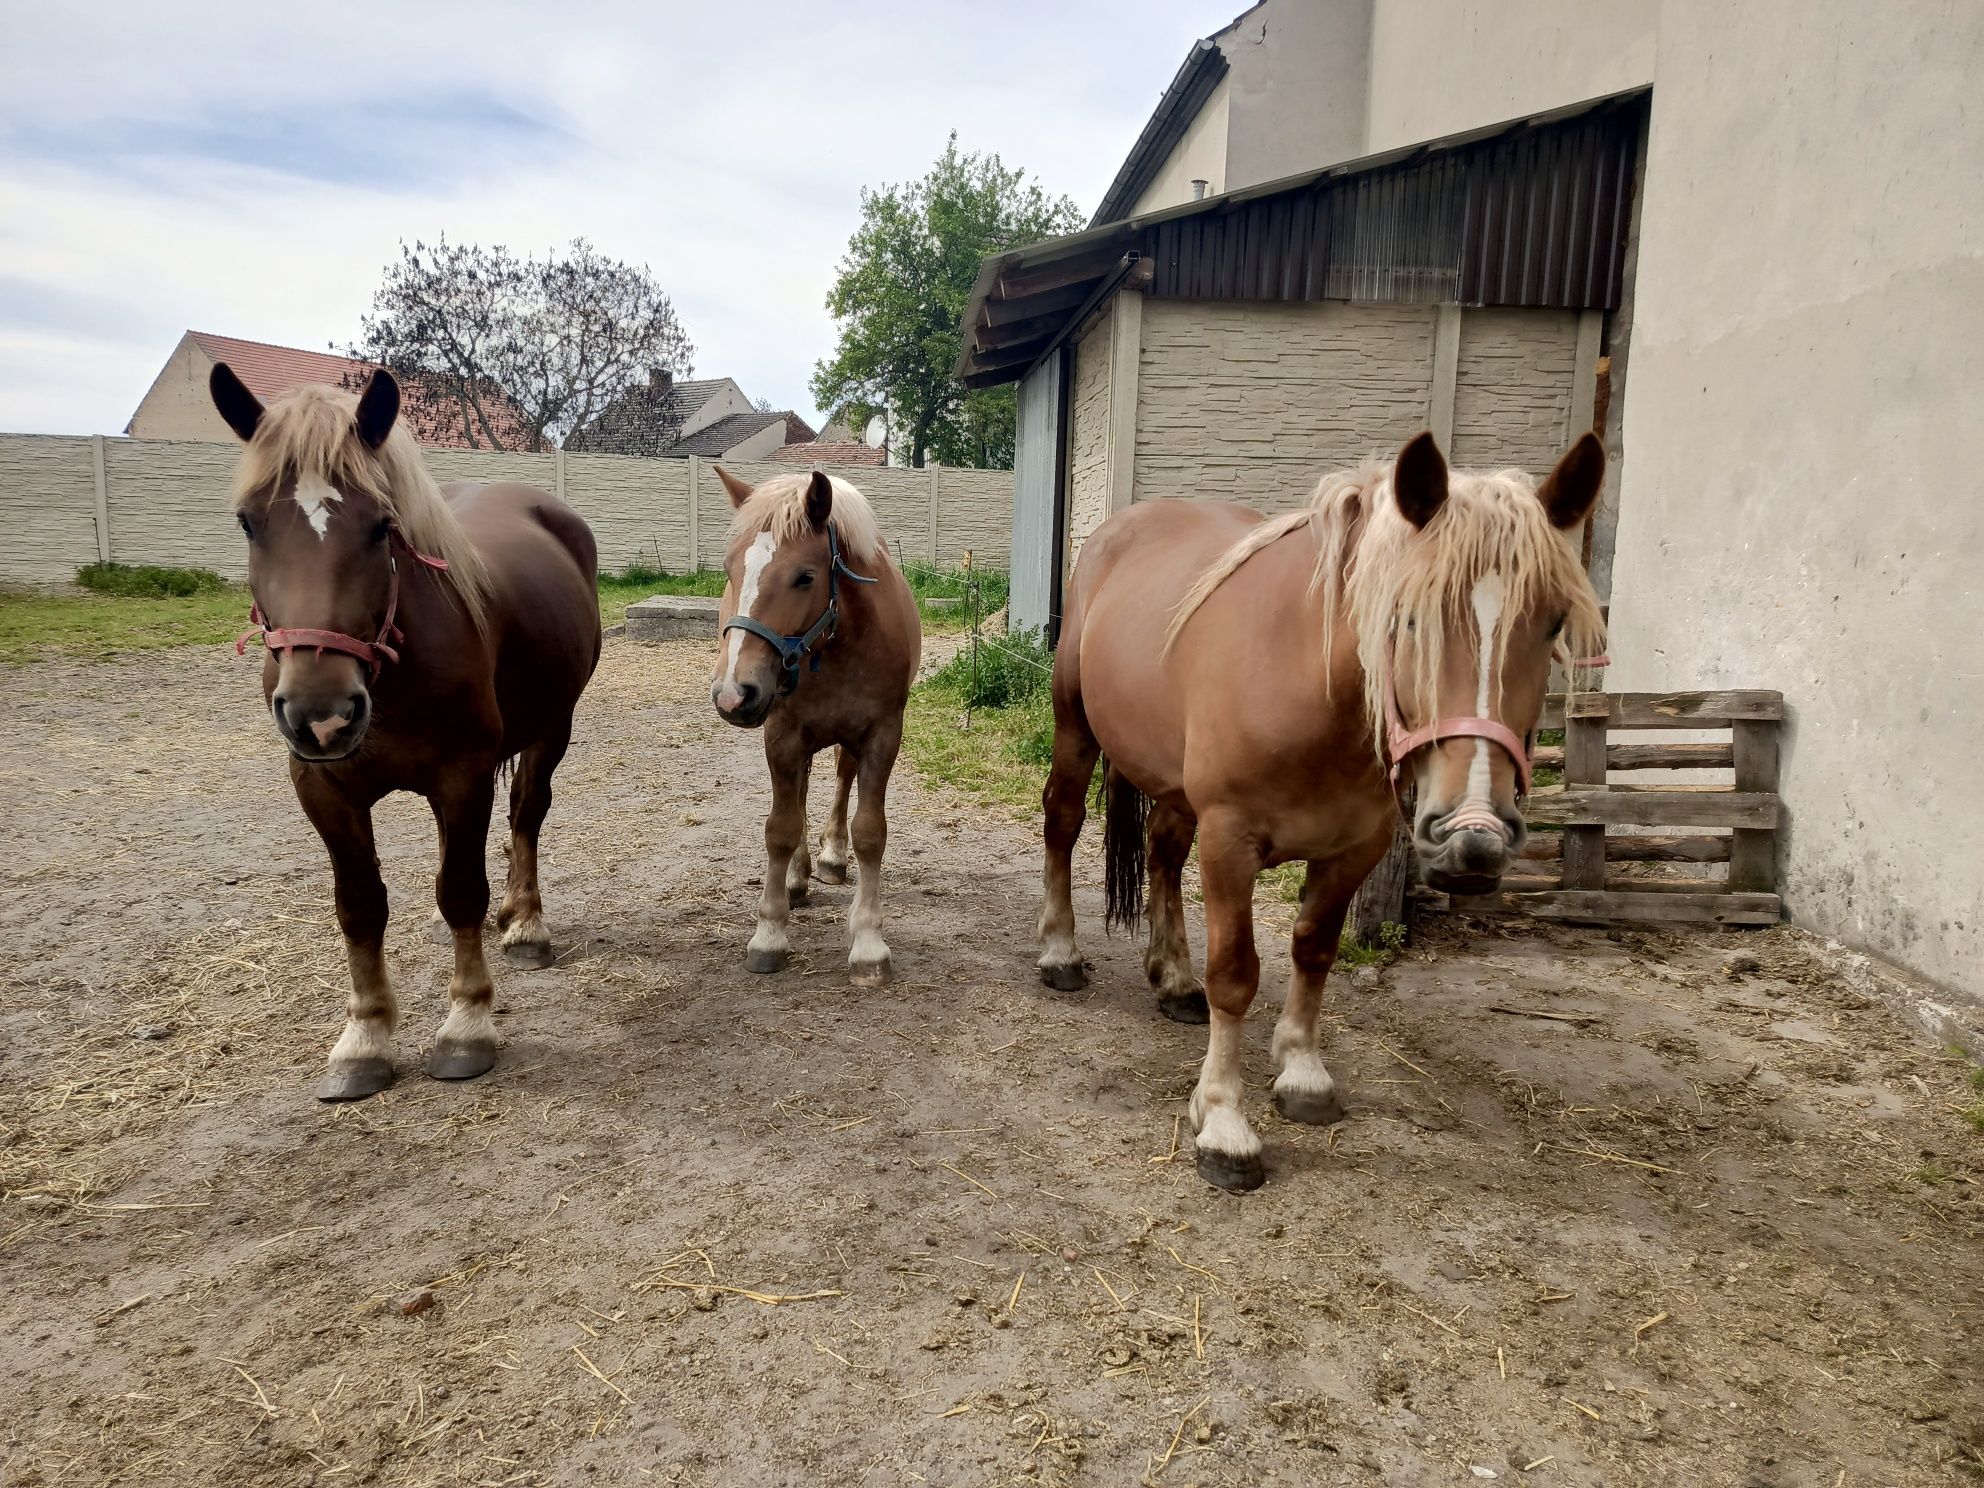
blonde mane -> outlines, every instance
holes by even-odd
[[[1579,557],[1574,534],[1553,527],[1528,474],[1515,468],[1491,472],[1449,471],[1449,497],[1422,531],[1401,515],[1391,489],[1392,461],[1373,459],[1321,478],[1306,509],[1264,522],[1226,550],[1197,580],[1176,608],[1163,642],[1167,650],[1202,603],[1247,560],[1275,541],[1305,527],[1314,534],[1317,552],[1309,590],[1322,596],[1326,619],[1322,641],[1326,677],[1330,673],[1337,617],[1346,617],[1355,638],[1375,747],[1382,751],[1384,727],[1383,668],[1387,644],[1395,625],[1412,624],[1417,637],[1411,674],[1395,679],[1401,699],[1430,696],[1440,672],[1448,623],[1468,616],[1471,591],[1478,577],[1495,570],[1505,577],[1508,613],[1516,615],[1547,597],[1565,609],[1561,643],[1571,656],[1597,655],[1605,648],[1605,627],[1599,604]],[[1498,639],[1497,670],[1506,662],[1507,626]]]
[[[813,472],[807,470],[774,476],[755,487],[749,499],[734,513],[729,535],[730,541],[768,531],[781,543],[801,537],[812,530],[805,506]],[[844,556],[857,561],[886,560],[887,544],[867,497],[853,485],[829,474],[833,495],[830,523],[836,531]]]
[[[237,510],[259,491],[277,489],[285,475],[319,479],[339,489],[360,491],[378,501],[414,551],[446,560],[448,567],[442,577],[451,582],[478,629],[485,623],[490,581],[482,558],[426,468],[417,444],[398,422],[377,452],[366,448],[356,433],[357,395],[323,385],[301,385],[268,404],[236,470],[232,491]]]

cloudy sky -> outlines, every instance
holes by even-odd
[[[822,301],[857,214],[860,187],[920,175],[956,128],[963,149],[999,153],[1091,211],[1193,39],[1227,22],[1243,0],[999,0],[886,0],[882,3],[419,4],[0,4],[0,431],[118,432],[183,330],[191,328],[316,349],[350,338],[398,241],[438,237],[540,251],[583,235],[605,253],[651,266],[696,343],[698,375],[733,375],[749,394],[811,413],[808,373],[834,340]]]

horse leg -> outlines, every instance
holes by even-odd
[[[1072,853],[1085,821],[1087,797],[1100,747],[1088,725],[1078,695],[1060,686],[1059,659],[1053,696],[1054,734],[1051,768],[1043,791],[1044,837],[1043,903],[1036,934],[1042,949],[1036,965],[1042,984],[1059,991],[1077,991],[1087,987],[1088,979],[1076,941],[1072,896]]]
[[[837,751],[836,767],[837,780],[831,813],[822,835],[817,861],[819,877],[830,885],[846,883],[849,846],[848,811],[849,799],[858,771],[859,759],[854,751],[842,746]]]
[[[1291,941],[1292,971],[1287,996],[1273,1035],[1272,1050],[1280,1070],[1272,1087],[1276,1108],[1285,1119],[1310,1124],[1331,1124],[1345,1115],[1332,1079],[1319,1053],[1319,1018],[1325,979],[1335,959],[1344,921],[1356,884],[1346,884],[1328,863],[1310,862],[1307,869],[1301,904]]]
[[[785,876],[788,904],[794,907],[804,905],[810,896],[812,857],[808,840],[808,800],[813,761],[810,754],[801,769],[798,780],[800,831],[799,841],[788,863]]]
[[[501,947],[505,958],[515,964],[537,968],[550,965],[553,959],[549,934],[543,922],[538,866],[538,839],[552,801],[551,777],[570,743],[570,718],[521,753],[512,774],[509,819],[511,833],[506,889],[496,922],[502,929]]]
[[[497,1038],[492,1016],[493,984],[484,954],[484,923],[490,897],[484,858],[494,794],[493,768],[445,775],[435,796],[429,798],[441,829],[442,855],[435,882],[437,903],[452,933],[455,968],[449,986],[450,1009],[426,1063],[427,1074],[439,1079],[470,1079],[487,1072],[497,1061]]]
[[[805,835],[803,778],[811,760],[796,729],[782,728],[776,718],[765,728],[765,748],[774,797],[764,830],[767,859],[757,925],[746,952],[745,969],[755,973],[773,973],[784,969],[789,959],[788,923],[790,902],[787,885],[788,864]]]
[[[360,1100],[390,1086],[395,1076],[390,1058],[391,1036],[397,1020],[396,1003],[386,969],[382,943],[388,915],[386,890],[378,870],[370,805],[352,802],[316,772],[308,772],[295,781],[300,803],[331,855],[334,876],[336,913],[344,937],[351,981],[345,1022],[316,1095],[322,1101]]]
[[[1148,823],[1149,901],[1149,939],[1144,963],[1147,976],[1157,994],[1159,1011],[1175,1021],[1200,1025],[1208,1020],[1207,1000],[1203,988],[1193,975],[1182,900],[1182,872],[1196,829],[1196,820],[1184,809],[1154,801]]]
[[[1266,1180],[1260,1141],[1243,1113],[1240,1054],[1245,1015],[1257,991],[1259,970],[1252,923],[1252,894],[1263,861],[1257,844],[1233,825],[1209,818],[1201,834],[1201,876],[1204,893],[1207,943],[1206,990],[1210,1019],[1207,1053],[1188,1109],[1196,1134],[1196,1168],[1201,1177],[1215,1186],[1238,1191],[1254,1189]]]
[[[850,922],[852,936],[849,965],[852,982],[858,986],[883,986],[891,972],[891,952],[882,935],[882,863],[887,841],[886,798],[888,784],[900,744],[901,720],[899,715],[874,727],[858,752],[859,795],[850,833],[858,864],[858,878]]]

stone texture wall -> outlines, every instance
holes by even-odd
[[[1108,476],[1111,342],[1113,311],[1104,311],[1076,345],[1070,411],[1068,505],[1069,572],[1083,540],[1100,525],[1108,511]]]
[[[205,567],[237,579],[245,573],[245,554],[227,499],[237,453],[233,444],[108,438],[103,441],[111,556],[115,561]],[[697,517],[692,538],[689,461],[574,454],[563,459],[565,498],[593,525],[603,569],[617,570],[639,560],[675,571],[720,565],[731,507],[709,461],[697,462]],[[0,434],[0,584],[59,584],[99,557],[92,440],[78,437]],[[892,546],[907,560],[955,565],[969,548],[978,564],[1004,568],[1010,557],[1012,477],[1011,471],[863,469],[846,472],[873,503]],[[514,481],[556,491],[559,457],[462,450],[427,450],[428,467],[438,481]],[[749,481],[793,472],[790,464],[765,461],[725,466]]]
[[[1575,312],[1537,309],[1469,308],[1461,319],[1450,460],[1457,466],[1480,469],[1520,468],[1541,479],[1568,446],[1578,316]]]
[[[1433,313],[1430,306],[1328,302],[1305,304],[1214,302],[1152,299],[1145,305],[1137,386],[1135,499],[1203,497],[1242,501],[1269,510],[1289,510],[1306,500],[1320,474],[1396,448],[1428,424],[1433,358]]]

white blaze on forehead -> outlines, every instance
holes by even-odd
[[[1501,573],[1491,572],[1482,576],[1474,585],[1471,601],[1478,634],[1479,662],[1476,715],[1488,718],[1496,644],[1506,596],[1506,585]],[[1463,802],[1492,808],[1491,741],[1477,737]]]
[[[331,503],[342,501],[342,494],[320,479],[313,476],[297,478],[293,497],[304,512],[311,527],[322,540],[325,536],[331,512]]]
[[[761,576],[777,550],[777,539],[769,532],[760,532],[746,553],[737,611],[737,616],[750,617],[757,597]],[[725,682],[734,687],[745,631],[732,629],[729,638],[729,650]]]

